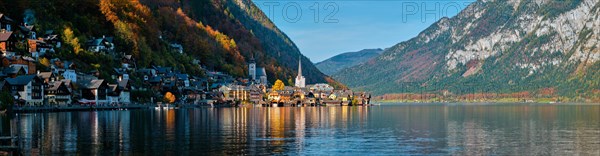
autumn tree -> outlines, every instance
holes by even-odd
[[[171,92],[167,92],[164,97],[163,101],[167,103],[174,103],[176,99],[175,94],[174,96]]]
[[[42,58],[39,60],[40,64],[44,65],[46,67],[50,67],[50,61],[46,58]]]
[[[74,33],[70,27],[66,27],[63,32],[64,41],[73,48],[73,52],[76,54],[80,54],[78,53],[82,50],[80,45],[79,40],[77,37],[75,37]]]
[[[285,85],[281,80],[277,79],[274,84],[273,86],[273,90],[284,90]]]

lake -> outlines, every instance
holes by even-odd
[[[324,155],[404,154],[463,155],[600,155],[600,105],[514,104],[383,104],[378,106],[364,107],[288,107],[276,108],[256,107],[173,109],[169,110],[155,109],[85,112],[63,112],[19,114],[11,118],[3,116],[1,133],[7,135],[8,123],[15,122],[22,138],[24,154],[43,155],[55,154],[106,155],[128,154],[145,155],[157,154],[162,155],[236,155],[240,154],[263,155],[281,154]]]

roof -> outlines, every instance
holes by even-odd
[[[177,78],[180,80],[188,80],[188,74],[177,74]]]
[[[116,84],[110,84],[108,85],[110,90],[112,91],[116,91],[118,87],[118,85]]]
[[[0,41],[8,41],[12,35],[13,33],[12,31],[9,31],[5,32],[1,32],[0,35]]]
[[[46,32],[45,30],[45,35],[50,35],[54,34],[54,30],[47,30]]]
[[[13,20],[7,16],[3,15],[5,14],[0,13],[0,19],[2,19],[8,21],[13,22]]]
[[[28,33],[32,31],[34,27],[35,26],[29,25],[25,26],[19,26],[19,28],[23,31]]]
[[[107,41],[112,43],[114,39],[114,37],[105,37],[105,38]]]
[[[170,73],[166,73],[165,76],[166,77],[174,77],[177,75],[175,73],[169,72]]]
[[[182,45],[181,44],[173,43],[169,45],[173,48],[182,48]]]
[[[12,85],[26,85],[34,79],[38,75],[23,75],[25,76],[20,76],[13,78],[7,78],[6,81],[7,82]]]
[[[44,39],[47,41],[52,40],[54,40],[58,39],[58,35],[49,35]]]
[[[126,89],[128,85],[129,81],[130,80],[122,80],[117,82],[119,87],[122,87]]]
[[[94,80],[83,82],[82,81],[82,86],[85,88],[90,89],[94,89],[98,88],[103,84],[104,80],[102,79],[97,79],[99,80]]]
[[[127,74],[127,71],[126,71],[121,68],[113,68],[113,70],[114,70],[116,74],[120,75]]]
[[[171,71],[171,67],[166,67],[154,66],[153,68],[159,73],[166,73],[170,71]]]
[[[64,80],[60,80],[67,86],[70,86],[72,81],[73,80],[67,79],[62,79]]]
[[[122,58],[129,59],[129,60],[132,59],[132,55],[126,55]]]
[[[40,72],[38,75],[38,77],[41,77],[43,79],[47,79],[51,77],[52,76],[52,72]]]
[[[175,82],[173,80],[172,82],[168,82],[163,84],[163,87],[172,87],[176,86]]]
[[[100,45],[100,42],[101,44],[103,39],[94,39],[89,41],[88,40],[88,45]]]
[[[31,58],[33,57],[26,56],[22,56],[22,59],[30,62],[35,62],[35,59]]]
[[[56,94],[69,95],[71,92],[68,87],[70,87],[65,83],[67,82],[60,81],[56,81],[49,84],[49,88],[45,89],[45,91],[57,91],[61,89],[61,87],[65,87],[64,89],[65,92],[60,93],[54,92],[55,93],[47,92],[45,93],[50,94]]]
[[[61,84],[63,84],[63,82],[61,81],[57,81],[53,82],[50,82],[49,84],[49,88],[45,89],[48,91],[54,91],[58,90]]]
[[[104,38],[100,38],[89,40],[88,40],[86,44],[89,45],[97,46],[104,42],[104,41],[112,43],[113,39],[113,37],[102,37]]]
[[[267,76],[266,73],[265,68],[257,68],[256,72],[256,76]]]
[[[149,82],[153,82],[156,83],[161,82],[161,77],[156,76],[154,77],[153,77],[148,80]]]
[[[3,72],[3,73],[8,74],[16,74],[20,71],[19,70],[23,69],[24,71],[23,67],[19,66],[12,66],[5,68]]]

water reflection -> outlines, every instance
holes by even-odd
[[[396,154],[487,155],[491,154],[508,155],[530,154],[535,155],[600,155],[600,106],[583,105],[442,105],[387,105],[371,107],[317,107],[255,108],[251,107],[233,108],[213,108],[166,110],[148,110],[20,114],[14,118],[2,117],[0,134],[6,135],[8,120],[16,121],[24,142],[25,153],[34,155],[69,154],[91,155],[95,153],[105,155],[130,154],[150,155],[245,154],[257,155],[262,154],[371,154],[375,153]]]

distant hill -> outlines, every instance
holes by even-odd
[[[493,0],[478,0],[452,18],[442,18],[415,37],[385,50],[382,54],[367,63],[344,69],[333,76],[354,90],[367,90],[379,95],[393,93],[442,93],[446,95],[462,95],[476,93],[521,93],[536,96],[545,96],[545,91],[552,90],[547,96],[563,96],[575,98],[590,98],[598,97],[600,90],[600,49],[597,44],[600,39],[600,1],[594,0],[541,1],[517,0],[511,1]]]
[[[336,73],[342,69],[349,67],[354,66],[367,61],[377,56],[384,50],[380,49],[365,49],[357,52],[348,52],[337,55],[323,61],[315,64],[318,69],[322,72],[328,75],[332,75]]]

